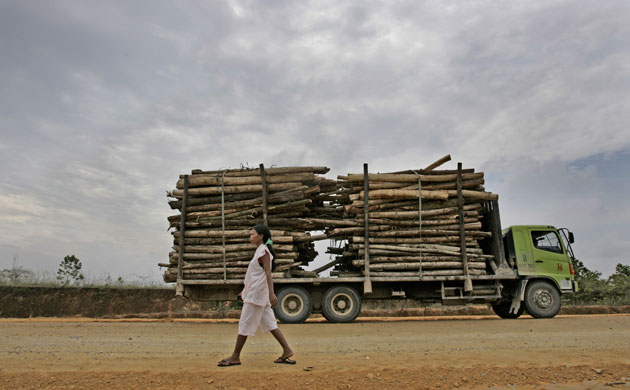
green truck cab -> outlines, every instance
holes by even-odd
[[[561,304],[561,294],[576,292],[578,288],[574,275],[573,260],[575,259],[571,246],[574,241],[574,235],[567,228],[557,229],[553,226],[541,225],[517,225],[503,230],[503,245],[505,253],[505,258],[511,268],[515,269],[519,278],[512,283],[508,282],[504,299],[492,305],[495,312],[503,318],[518,318],[525,310],[535,318],[552,318],[559,312]]]

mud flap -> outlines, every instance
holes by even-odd
[[[516,314],[520,308],[521,304],[521,303],[524,299],[525,288],[527,283],[527,280],[521,280],[519,283],[512,300],[512,303],[510,308],[509,313],[514,314]]]

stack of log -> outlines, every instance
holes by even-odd
[[[260,168],[207,171],[195,170],[189,175],[181,175],[175,190],[167,194],[172,199],[169,203],[171,208],[181,212],[168,218],[174,241],[173,250],[169,256],[169,263],[158,264],[168,268],[164,274],[164,282],[175,282],[180,271],[184,279],[243,279],[255,248],[248,242],[252,226],[264,222],[270,227],[276,253],[274,277],[316,276],[313,272],[304,271],[299,266],[307,264],[317,256],[313,241],[326,238],[325,234],[311,236],[310,231],[325,230],[327,221],[342,218],[343,209],[337,206],[330,206],[331,200],[337,199],[337,182],[320,176],[330,170],[325,167],[275,167],[266,169],[261,163]],[[177,267],[182,256],[181,270]]]
[[[368,173],[366,164],[364,173],[338,176],[339,191],[346,196],[339,198],[339,206],[343,206],[345,212],[343,221],[327,232],[329,237],[348,241],[344,246],[328,248],[328,252],[337,255],[337,264],[330,275],[363,275],[392,277],[482,275],[487,273],[487,260],[494,256],[482,253],[479,241],[491,236],[490,232],[482,230],[481,215],[484,202],[498,199],[497,195],[484,191],[484,172],[477,172],[473,169],[462,169],[460,164],[458,170],[435,170],[438,166],[449,160],[451,156],[446,156],[424,169],[387,173]]]

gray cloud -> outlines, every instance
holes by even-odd
[[[242,164],[329,165],[333,175],[361,171],[363,162],[380,171],[421,167],[449,152],[457,160],[486,171],[490,190],[501,193],[504,222],[535,223],[545,220],[573,226],[581,238],[579,255],[586,263],[609,272],[626,248],[618,232],[626,229],[628,188],[619,184],[626,175],[603,162],[612,159],[627,167],[630,145],[629,118],[630,49],[628,44],[630,7],[627,2],[438,2],[232,2],[188,2],[176,7],[167,2],[88,3],[69,1],[50,4],[30,2],[0,2],[0,85],[0,152],[0,225],[6,233],[0,240],[0,257],[8,266],[15,252],[30,266],[53,269],[63,256],[73,251],[91,271],[158,276],[155,264],[166,259],[170,244],[165,217],[170,214],[164,195],[180,174],[194,168],[236,167]],[[613,170],[615,178],[601,178]]]

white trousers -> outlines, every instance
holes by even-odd
[[[276,319],[273,311],[270,306],[263,306],[250,303],[244,303],[239,321],[238,332],[239,335],[248,336],[252,336],[256,335],[257,329],[260,327],[262,335],[278,328]]]

